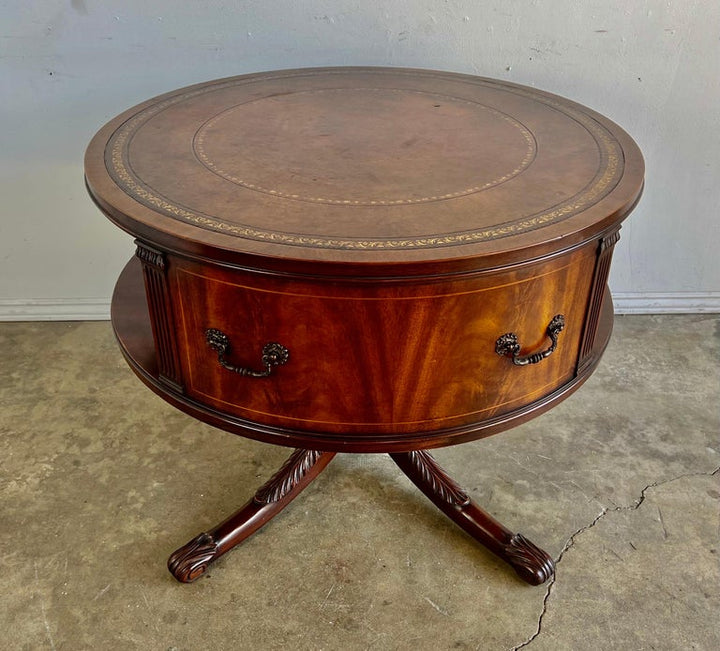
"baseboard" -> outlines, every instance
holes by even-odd
[[[110,319],[110,301],[106,298],[70,298],[66,299],[0,299],[0,321],[69,321],[106,320]]]
[[[70,299],[0,299],[0,321],[65,321],[108,320],[110,316],[110,300],[103,298]],[[616,293],[612,295],[616,314],[680,314],[703,313],[720,313],[720,292],[705,292],[701,293],[680,292],[676,293]]]
[[[687,292],[665,293],[619,293],[613,293],[613,303],[616,314],[682,314],[705,313],[720,313],[720,292],[703,292],[697,293]]]

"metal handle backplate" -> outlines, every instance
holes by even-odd
[[[502,335],[496,340],[495,350],[498,355],[510,357],[514,365],[522,366],[531,364],[535,364],[550,356],[556,350],[558,343],[558,336],[565,326],[565,317],[561,313],[553,317],[546,330],[546,334],[551,340],[551,346],[544,350],[525,356],[520,356],[521,347],[516,334],[511,332]]]
[[[220,365],[226,369],[242,376],[261,378],[271,375],[273,367],[283,365],[289,360],[289,350],[281,344],[274,342],[270,342],[264,345],[262,349],[261,360],[264,370],[256,370],[232,364],[227,358],[231,353],[231,345],[228,336],[220,330],[211,328],[205,331],[206,342],[210,348],[217,352]]]

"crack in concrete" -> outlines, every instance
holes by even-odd
[[[556,569],[566,552],[574,546],[576,538],[593,527],[609,513],[636,510],[643,504],[650,489],[670,483],[687,477],[708,476],[714,476],[720,472],[720,467],[716,467],[712,472],[701,472],[687,473],[662,481],[649,484],[644,487],[635,503],[627,506],[604,507],[591,523],[576,530],[568,539],[555,560]],[[526,640],[520,644],[513,647],[510,651],[518,651],[528,646],[541,634],[543,619],[547,613],[549,600],[557,578],[556,570],[547,586],[535,632]]]

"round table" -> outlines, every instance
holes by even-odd
[[[222,79],[167,93],[128,110],[103,127],[89,144],[84,165],[89,195],[107,217],[136,238],[138,252],[119,277],[112,303],[112,323],[122,351],[134,372],[159,396],[197,419],[239,435],[296,448],[284,466],[234,515],[172,553],[168,566],[178,581],[193,581],[215,560],[262,526],[308,485],[338,452],[386,452],[434,504],[491,551],[510,563],[522,579],[537,585],[551,577],[555,566],[547,553],[487,515],[438,465],[427,449],[465,442],[497,433],[544,412],[574,391],[594,370],[610,336],[613,314],[606,282],[619,227],[642,194],[644,167],[640,149],[618,125],[579,104],[541,91],[501,81],[438,71],[380,68],[327,68],[269,72]]]

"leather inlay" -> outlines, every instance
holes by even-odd
[[[158,180],[146,171],[142,175],[135,169],[137,156],[133,148],[133,137],[139,130],[154,125],[153,119],[165,111],[180,110],[201,114],[188,102],[201,102],[211,94],[259,82],[262,78],[255,77],[248,79],[240,78],[185,91],[148,105],[122,124],[111,137],[106,148],[106,166],[115,183],[128,195],[142,204],[169,217],[204,229],[247,239],[308,248],[360,250],[387,249],[422,249],[463,245],[499,239],[538,229],[567,219],[589,208],[611,193],[623,175],[624,163],[622,148],[610,131],[576,105],[555,100],[550,96],[535,94],[530,90],[487,80],[470,83],[468,94],[478,93],[477,87],[485,85],[494,93],[511,94],[520,105],[542,106],[542,110],[556,116],[557,122],[573,125],[585,149],[582,164],[586,166],[586,181],[574,188],[571,196],[558,196],[560,200],[555,203],[542,199],[546,207],[527,214],[516,214],[540,206],[540,202],[522,204],[514,213],[508,213],[509,220],[495,222],[479,209],[477,225],[466,219],[454,225],[443,224],[445,232],[431,232],[437,225],[432,218],[418,221],[408,212],[406,227],[396,223],[405,214],[392,214],[390,219],[378,218],[375,227],[361,235],[347,235],[355,229],[357,212],[343,215],[343,211],[384,209],[436,202],[463,201],[507,185],[509,190],[532,198],[541,194],[540,177],[521,181],[530,170],[541,164],[536,158],[544,155],[563,166],[578,166],[572,155],[574,144],[558,140],[558,151],[552,150],[545,154],[542,145],[544,136],[515,117],[478,101],[438,93],[384,87],[370,88],[325,89],[306,91],[296,90],[277,95],[269,94],[259,98],[249,90],[243,92],[252,98],[231,107],[215,101],[209,116],[205,112],[185,137],[195,166],[222,178],[240,191],[262,193],[269,201],[290,202],[277,208],[278,219],[255,223],[243,223],[243,212],[223,214],[215,205],[231,211],[248,203],[233,194],[216,200],[224,203],[189,205],[192,201],[174,197],[170,189],[182,188],[181,182],[164,179],[164,192],[157,190]],[[438,170],[445,168],[445,176],[434,185],[433,174],[415,174],[406,161],[378,168],[392,171],[397,177],[382,177],[383,188],[394,188],[394,193],[372,193],[372,179],[362,179],[346,188],[341,183],[336,194],[312,191],[313,181],[298,178],[302,172],[299,165],[278,171],[274,164],[285,155],[284,149],[271,153],[257,164],[253,160],[243,163],[241,141],[236,149],[238,158],[225,155],[233,148],[220,144],[220,131],[226,134],[233,119],[254,102],[256,111],[270,102],[280,106],[297,101],[298,106],[279,115],[278,119],[289,113],[310,124],[314,118],[299,115],[301,95],[314,98],[312,108],[317,110],[317,97],[327,96],[355,100],[362,96],[388,102],[390,112],[399,110],[394,102],[402,102],[416,109],[414,115],[428,116],[427,106],[461,114],[462,120],[479,120],[485,124],[478,132],[488,139],[497,133],[501,141],[491,144],[496,160],[485,170],[457,169],[441,160],[437,161]],[[284,214],[295,214],[290,204],[299,202],[324,204],[336,211],[332,226],[334,233],[322,232],[326,225],[315,231],[311,213],[304,224],[296,217],[281,219]],[[352,151],[340,156],[347,163],[338,174],[362,173],[370,173],[373,167],[363,168],[353,162]],[[416,143],[411,144],[430,161],[434,151],[441,153],[442,134],[434,133],[430,149],[426,151]],[[448,150],[448,161],[453,162],[453,156],[469,156],[483,148],[473,145],[476,134],[465,134],[471,145],[466,151]],[[176,140],[177,153],[169,146],[167,158],[187,156]],[[351,122],[352,101],[347,101],[342,119]],[[200,188],[200,197],[217,196],[206,189]],[[425,117],[437,129],[443,120],[433,122],[434,117]],[[370,76],[387,75],[386,71],[366,72]],[[596,160],[594,173],[588,174],[593,156]],[[332,72],[315,73],[326,79],[332,76]],[[334,160],[332,156],[321,165],[332,166]],[[216,133],[212,130],[219,122],[224,128]],[[270,121],[270,126],[275,129],[282,123]],[[312,156],[308,156],[307,165],[312,170]],[[595,155],[587,146],[594,141]],[[343,142],[340,136],[334,145],[340,147]],[[147,163],[144,170],[157,168]],[[342,123],[335,132],[342,135]],[[317,124],[318,131],[328,125]],[[298,148],[291,146],[288,151],[296,152]],[[272,111],[268,109],[268,119],[272,119]],[[560,154],[568,154],[566,163]],[[323,212],[323,219],[318,221],[328,224]],[[401,238],[392,235],[403,231]],[[426,179],[424,188],[419,179]],[[503,151],[507,142],[508,153]],[[411,79],[413,73],[405,73]]]

